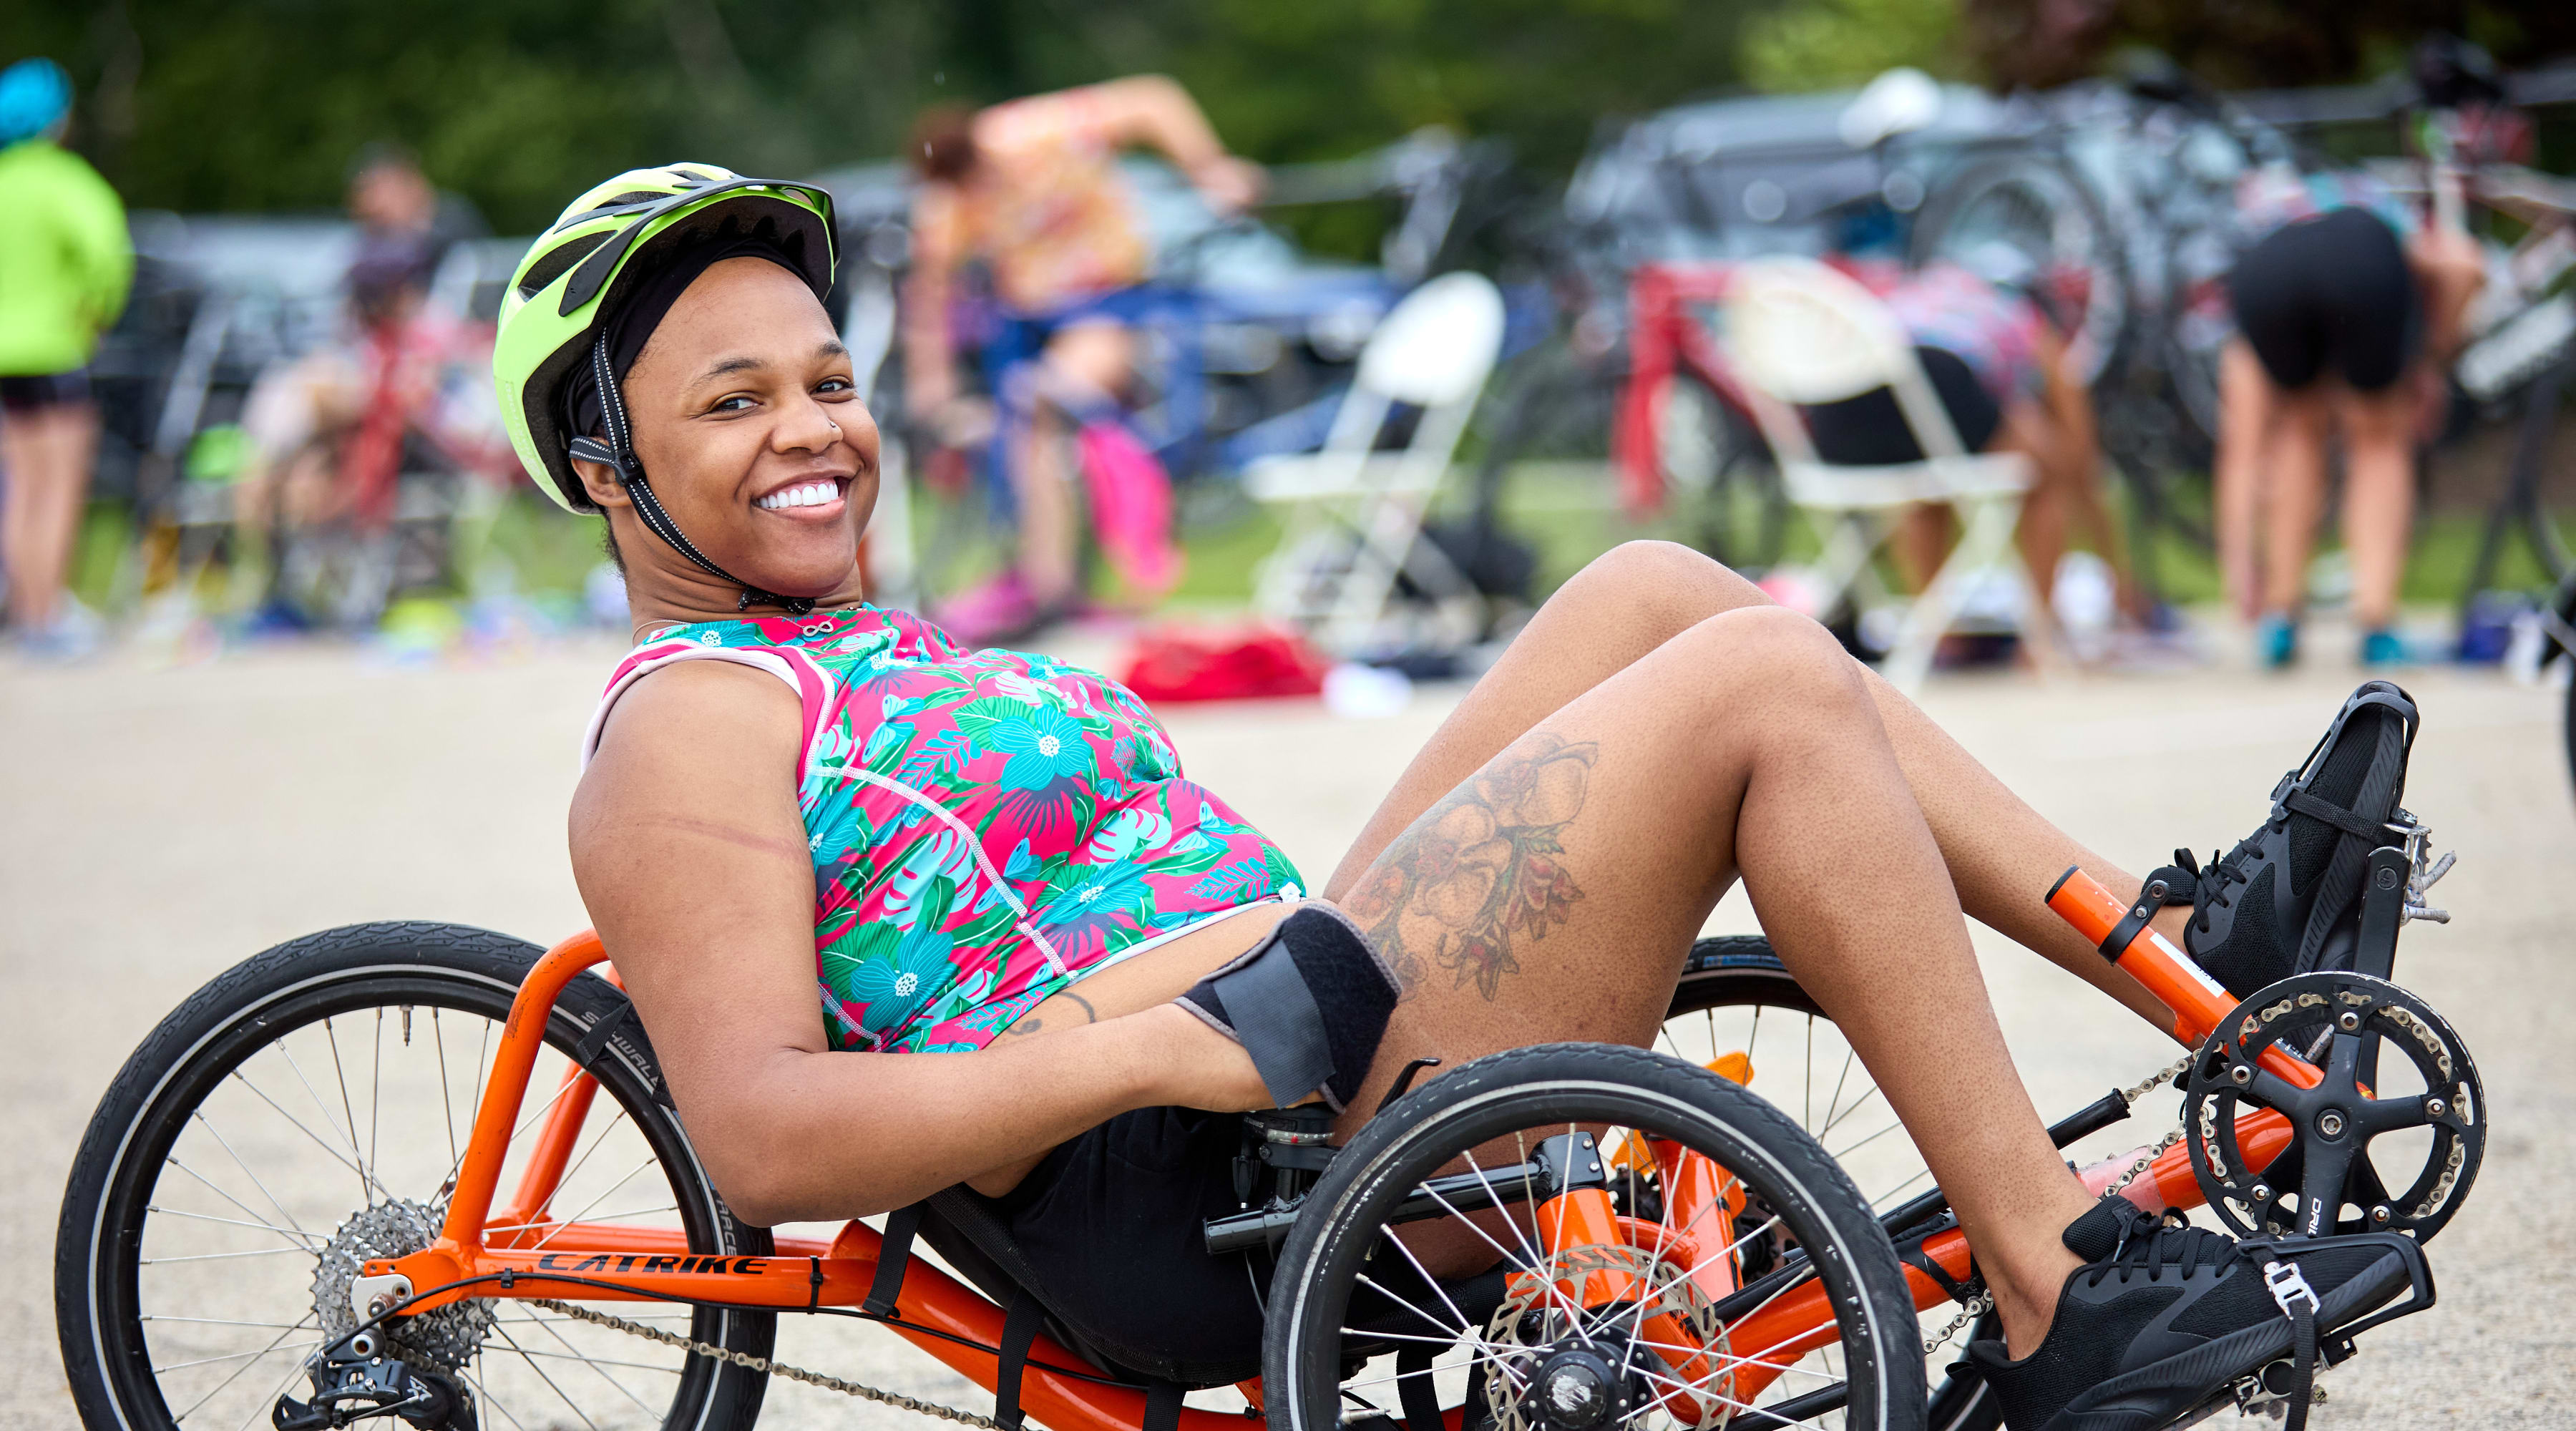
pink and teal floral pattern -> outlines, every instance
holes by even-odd
[[[837,1048],[886,1052],[978,1049],[1079,974],[1140,942],[1209,915],[1294,889],[1301,877],[1282,852],[1210,792],[1186,779],[1165,732],[1131,691],[1099,674],[1032,653],[962,650],[941,630],[907,614],[864,607],[796,618],[766,617],[665,628],[643,642],[617,670],[602,708],[636,678],[678,659],[726,658],[772,671],[801,693],[807,746],[798,794],[815,870],[817,971],[826,1023]]]

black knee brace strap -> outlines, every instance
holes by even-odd
[[[1339,1113],[1358,1093],[1395,1006],[1401,988],[1392,973],[1348,919],[1326,905],[1310,904],[1291,914],[1258,944],[1197,984],[1176,1001],[1245,1048],[1277,1106],[1289,1106],[1320,1088],[1328,1106]]]

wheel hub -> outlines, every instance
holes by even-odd
[[[311,1283],[315,1312],[326,1338],[334,1341],[354,1330],[360,1321],[351,1302],[351,1286],[369,1261],[403,1257],[431,1245],[443,1220],[443,1210],[403,1198],[373,1204],[341,1222],[323,1248]],[[419,1314],[391,1319],[381,1327],[396,1357],[450,1372],[462,1370],[478,1353],[496,1317],[490,1301],[470,1297]]]
[[[1556,1431],[1587,1431],[1614,1422],[1625,1412],[1627,1401],[1617,1369],[1596,1349],[1579,1345],[1558,1350],[1541,1362],[1527,1400],[1538,1424]]]

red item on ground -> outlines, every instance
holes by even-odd
[[[1222,628],[1161,627],[1141,634],[1132,651],[1121,680],[1148,704],[1320,695],[1329,662],[1296,632],[1273,624],[1250,623]]]

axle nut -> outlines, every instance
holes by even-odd
[[[2248,1065],[2238,1064],[2231,1069],[2230,1074],[2232,1081],[2241,1086],[2249,1084],[2252,1076],[2252,1070]]]
[[[2427,1097],[2424,1105],[2426,1113],[2430,1116],[2437,1118],[2445,1116],[2448,1110],[2446,1101],[2439,1096]]]
[[[2339,1137],[2345,1129],[2345,1118],[2339,1111],[2327,1110],[2318,1117],[2318,1130],[2328,1138]]]

